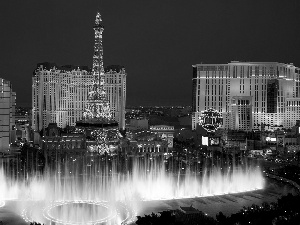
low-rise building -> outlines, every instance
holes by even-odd
[[[168,142],[168,146],[169,148],[173,148],[174,130],[174,126],[162,125],[153,125],[155,126],[150,126],[150,131],[151,131],[158,134],[158,135],[162,140],[166,140]]]
[[[140,119],[130,119],[130,123],[128,127],[127,125],[127,129],[130,131],[141,130],[147,130],[149,128],[148,119],[144,118]]]
[[[140,131],[132,132],[127,135],[129,140],[128,145],[128,151],[125,153],[129,156],[144,156],[148,154],[148,155],[155,156],[161,156],[167,154],[169,151],[168,145],[168,141],[167,140],[163,140],[160,135],[159,136],[156,132],[148,131],[142,130],[144,131]]]

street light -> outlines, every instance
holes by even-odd
[[[160,152],[160,149],[159,149],[161,145],[159,144],[157,144],[158,152]]]

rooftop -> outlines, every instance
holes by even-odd
[[[51,62],[45,62],[41,63],[38,63],[36,68],[33,73],[34,76],[37,70],[41,68],[44,70],[48,70],[48,71],[53,69],[58,70],[66,71],[83,70],[89,72],[91,72],[91,70],[88,66],[70,65],[64,65],[60,66],[55,63]]]

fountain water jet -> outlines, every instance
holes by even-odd
[[[138,214],[139,202],[144,201],[177,199],[201,197],[248,191],[264,188],[264,179],[259,168],[250,166],[237,166],[233,169],[223,170],[219,167],[215,167],[205,170],[202,175],[193,172],[188,170],[183,174],[176,174],[166,171],[165,165],[162,161],[147,163],[141,160],[134,160],[130,169],[126,172],[119,172],[114,165],[110,166],[104,165],[103,161],[96,159],[91,167],[84,159],[81,163],[73,162],[73,160],[58,166],[55,170],[47,169],[43,174],[37,173],[30,175],[24,179],[16,179],[15,177],[6,175],[3,166],[0,170],[0,188],[1,190],[0,201],[5,201],[13,199],[17,200],[24,219],[28,221],[34,221],[43,222],[51,221],[57,224],[98,224],[109,223],[114,224],[118,221],[130,221]]]

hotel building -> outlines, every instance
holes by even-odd
[[[88,67],[78,66],[58,66],[53,63],[39,63],[33,75],[32,82],[32,127],[35,131],[39,131],[47,127],[51,123],[56,123],[59,127],[64,128],[67,126],[75,126],[76,122],[82,119],[83,113],[86,106],[86,101],[88,98],[88,94],[93,86],[93,81],[94,77],[91,71]],[[112,118],[118,122],[120,129],[125,129],[125,114],[126,92],[126,75],[125,68],[120,66],[108,66],[105,70],[105,84],[104,84],[111,109]]]
[[[112,114],[112,118],[119,123],[119,128],[123,130],[125,129],[125,120],[126,92],[126,76],[125,68],[121,66],[117,65],[111,65],[113,66],[108,66],[104,69],[105,71],[105,84],[104,82],[107,98],[110,104],[110,109]]]
[[[12,86],[10,82],[1,78],[0,79],[0,152],[8,152],[10,147],[10,143],[14,142],[15,140],[15,117],[16,97],[16,93],[12,91]]]
[[[280,127],[290,128],[296,124],[296,120],[300,120],[300,69],[291,64],[287,64],[274,62],[244,62],[232,61],[231,63],[225,64],[199,64],[193,65],[193,94],[192,99],[193,107],[192,127],[194,130],[201,119],[202,113],[206,110],[213,108],[222,114],[223,120],[222,127],[226,129],[250,131],[255,128],[259,128],[262,123],[270,127],[282,126]]]

